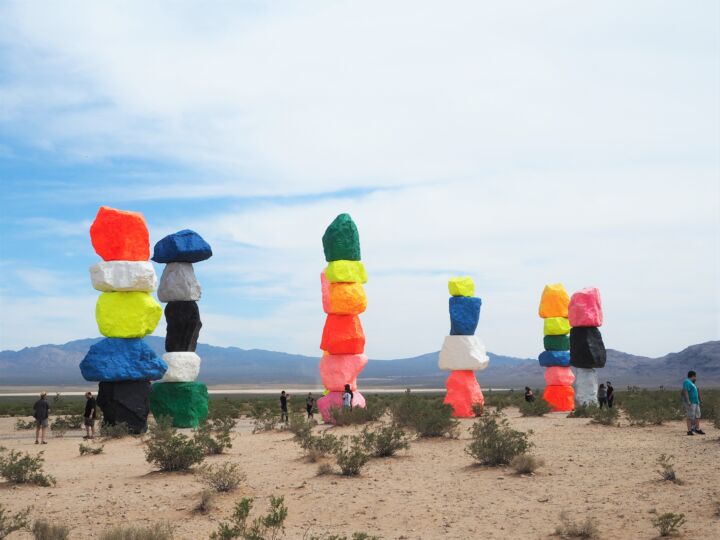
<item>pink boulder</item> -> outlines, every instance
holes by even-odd
[[[571,386],[574,382],[575,376],[570,367],[554,366],[545,369],[545,380],[547,385]]]
[[[324,270],[320,275],[321,282],[322,302],[324,312],[327,314],[331,313],[330,302],[330,298],[329,283],[325,275]]]
[[[474,371],[468,370],[457,370],[451,372],[446,383],[447,393],[443,403],[453,406],[455,417],[470,418],[475,417],[474,406],[478,405],[482,407],[484,403],[484,397],[480,387],[476,379]]]
[[[318,409],[325,423],[335,423],[332,413],[333,410],[342,408],[343,404],[342,396],[343,392],[330,392],[317,400]],[[352,404],[353,408],[358,407],[365,408],[366,402],[361,393],[354,391],[353,394]]]
[[[323,384],[327,390],[333,391],[342,392],[346,384],[349,384],[353,392],[358,389],[356,379],[367,363],[368,359],[366,355],[362,354],[346,355],[334,355],[324,354],[320,361],[320,372]]]
[[[568,311],[568,319],[572,327],[600,327],[603,323],[603,315],[600,294],[597,288],[592,287],[585,288],[573,294],[570,300]]]

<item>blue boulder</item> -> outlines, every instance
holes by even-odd
[[[119,338],[106,338],[93,345],[79,365],[83,377],[89,381],[115,382],[122,381],[158,380],[162,378],[169,366],[140,338],[129,339]]]
[[[209,244],[197,233],[191,230],[183,230],[167,236],[163,238],[155,244],[152,260],[158,263],[185,262],[192,263],[199,262],[208,259],[212,256],[212,250]]]
[[[449,298],[449,307],[451,323],[450,335],[474,335],[479,321],[481,305],[481,299],[477,297],[468,297],[458,296]]]
[[[538,358],[540,365],[544,367],[548,367],[559,366],[566,367],[570,365],[570,351],[543,351]]]

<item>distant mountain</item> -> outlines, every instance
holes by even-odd
[[[263,350],[246,350],[234,347],[222,347],[200,344],[197,352],[202,357],[201,379],[209,385],[246,385],[250,386],[313,385],[321,386],[318,370],[318,358]],[[609,349],[607,366],[599,372],[602,379],[611,380],[619,389],[627,385],[650,386],[677,386],[689,369],[698,371],[700,386],[720,386],[720,341],[711,341],[654,359],[629,354]],[[78,367],[88,348],[100,338],[73,341],[62,345],[44,345],[20,350],[0,352],[0,386],[52,386],[89,385],[82,378]],[[416,357],[397,360],[370,360],[360,379],[364,387],[443,387],[447,374],[437,368],[437,352]],[[514,358],[490,353],[490,366],[478,375],[482,388],[521,387],[527,385],[539,387],[544,385],[543,370],[535,359]],[[160,355],[164,350],[164,338],[149,335],[146,342]]]

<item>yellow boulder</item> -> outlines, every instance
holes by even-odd
[[[455,296],[461,296],[472,297],[475,293],[475,286],[472,278],[468,276],[452,277],[448,282],[448,287],[450,295]]]
[[[564,335],[570,333],[570,325],[569,320],[565,317],[552,317],[544,319],[544,336],[553,335]]]
[[[541,318],[560,317],[568,317],[569,296],[561,282],[556,284],[547,284],[543,291],[539,307],[539,315]]]
[[[96,318],[100,334],[110,338],[141,338],[153,332],[158,324],[163,312],[162,308],[154,298],[147,292],[105,292],[100,295],[96,304]]]
[[[328,262],[325,272],[327,280],[331,283],[343,282],[344,283],[367,283],[367,274],[363,264],[359,261],[341,260]]]

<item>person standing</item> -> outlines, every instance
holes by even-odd
[[[608,408],[613,408],[614,394],[614,389],[610,381],[607,381],[606,392],[607,390],[607,402]]]
[[[43,391],[40,395],[40,399],[33,404],[33,416],[36,421],[36,437],[35,444],[47,444],[45,440],[46,431],[49,424],[49,412],[50,408],[47,399],[47,393]]]
[[[598,388],[597,395],[600,409],[602,409],[604,405],[608,405],[608,394],[605,385],[601,383]]]
[[[86,431],[86,435],[84,439],[95,439],[95,423],[97,410],[96,401],[91,392],[85,392],[86,401],[84,415],[84,424]]]
[[[526,402],[534,402],[535,400],[535,396],[531,388],[526,386],[525,388],[525,392],[524,397]]]
[[[281,422],[289,423],[287,403],[289,396],[283,389],[280,396],[281,418]]]
[[[696,371],[690,370],[687,375],[687,378],[683,381],[682,398],[686,409],[687,419],[687,436],[698,434],[702,435],[706,434],[700,429],[699,421],[701,416],[700,403],[700,397],[698,389],[696,385]]]
[[[315,402],[314,398],[311,392],[309,392],[307,397],[306,400],[306,407],[308,418],[309,419],[313,419],[314,402]]]
[[[350,384],[346,384],[344,388],[343,399],[343,407],[346,408],[352,408],[352,402],[353,394],[351,390]]]

